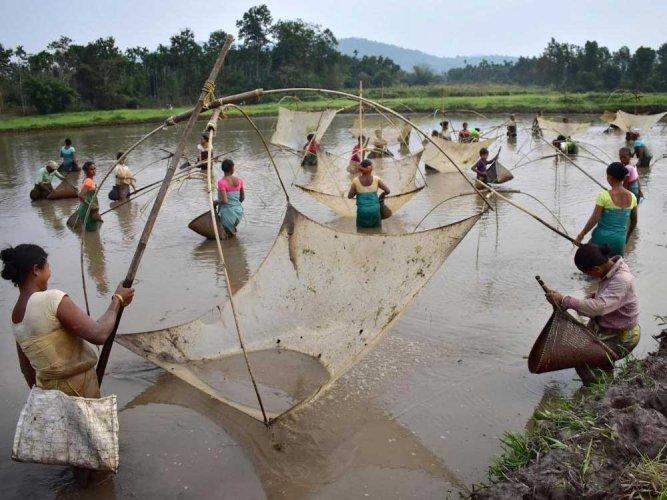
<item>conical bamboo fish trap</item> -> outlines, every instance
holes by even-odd
[[[47,196],[47,199],[52,200],[67,199],[78,198],[78,193],[76,187],[64,180]]]
[[[611,369],[617,357],[613,351],[597,337],[593,331],[573,317],[570,313],[555,306],[553,313],[542,330],[530,352],[528,360],[528,365],[530,373],[543,373],[572,368],[588,366],[590,368]]]
[[[206,211],[191,221],[188,226],[193,231],[208,239],[213,240],[215,239],[214,224],[210,211]],[[226,239],[226,232],[222,225],[217,217],[215,217],[215,222],[218,226],[218,232],[221,239]]]
[[[513,174],[506,168],[497,160],[492,164],[487,171],[487,180],[489,183],[500,184],[510,181],[514,178]]]

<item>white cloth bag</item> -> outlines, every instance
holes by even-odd
[[[118,423],[116,395],[96,399],[69,396],[57,390],[44,390],[34,386],[23,409],[20,414],[15,434],[11,458],[15,461],[59,465],[68,465],[95,470],[106,470],[116,472],[119,464]]]

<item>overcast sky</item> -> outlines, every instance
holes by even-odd
[[[550,38],[577,44],[593,38],[614,51],[624,44],[634,50],[641,45],[657,47],[666,41],[667,0],[565,0],[555,1],[499,0],[459,0],[453,1],[415,0],[281,0],[267,2],[275,20],[298,18],[330,28],[338,38],[357,36],[419,50],[441,56],[493,54],[512,55],[534,55],[540,53]],[[188,1],[184,0],[0,0],[0,44],[11,47],[22,44],[28,52],[36,52],[61,35],[67,35],[77,43],[83,43],[112,34],[121,48],[143,46],[153,49],[160,43],[168,43],[169,36],[188,26],[193,30],[198,41],[206,40],[210,32],[221,28],[236,35],[235,21],[250,7],[258,3],[241,0]]]

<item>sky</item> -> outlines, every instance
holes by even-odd
[[[550,1],[504,0],[458,0],[454,1],[414,0],[281,0],[266,2],[275,19],[300,19],[330,28],[338,38],[355,36],[415,49],[439,56],[498,54],[515,56],[539,54],[552,36],[559,41],[582,45],[586,40],[593,39],[613,50],[625,45],[633,50],[642,45],[657,47],[667,41],[664,28],[667,17],[667,1],[571,0]],[[65,34],[79,44],[111,35],[121,48],[143,46],[153,49],[160,43],[167,44],[170,36],[187,27],[193,30],[198,41],[206,41],[210,32],[221,29],[236,35],[235,21],[249,8],[258,3],[241,0],[188,1],[184,0],[0,0],[0,41],[6,48],[21,45],[30,53],[41,50],[51,41]]]

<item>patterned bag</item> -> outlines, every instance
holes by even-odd
[[[20,414],[14,439],[11,457],[14,461],[58,465],[69,465],[87,469],[98,470],[117,471],[119,463],[118,426],[116,395],[95,399],[69,396],[57,390],[44,390],[34,386],[23,409]]]

